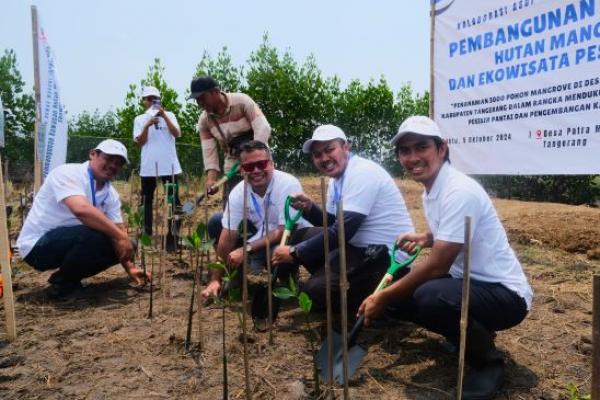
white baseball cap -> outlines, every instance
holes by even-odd
[[[160,94],[159,90],[155,87],[151,86],[147,86],[143,88],[141,97],[143,98],[151,96],[159,98],[161,97]]]
[[[436,137],[443,139],[441,132],[436,122],[429,118],[424,116],[411,116],[404,121],[400,126],[396,135],[392,138],[391,143],[394,147],[402,137],[407,134],[412,133],[425,136]]]
[[[313,133],[312,138],[304,142],[303,147],[303,152],[307,154],[311,153],[311,148],[312,144],[316,141],[320,142],[329,141],[335,139],[342,139],[345,143],[347,140],[345,133],[338,127],[333,125],[327,124],[329,125],[322,125],[316,128]]]
[[[129,161],[127,155],[127,150],[125,146],[120,142],[116,140],[112,139],[106,139],[98,144],[94,150],[98,150],[109,155],[117,155],[123,157],[127,164]]]

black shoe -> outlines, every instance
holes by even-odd
[[[168,234],[166,238],[166,251],[169,253],[173,253],[177,252],[178,248],[177,237],[173,235],[169,234]]]
[[[500,388],[504,379],[504,365],[501,361],[497,363],[491,363],[478,368],[472,368],[468,374],[467,374],[463,388],[463,400],[482,400],[493,399],[496,393]]]

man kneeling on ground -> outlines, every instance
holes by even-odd
[[[364,313],[366,326],[387,308],[390,315],[405,320],[409,320],[446,337],[448,341],[457,346],[459,341],[459,326],[463,281],[464,216],[472,216],[471,269],[469,316],[466,343],[466,360],[472,368],[466,376],[462,399],[492,399],[503,381],[503,358],[494,345],[495,332],[516,326],[524,319],[531,305],[533,294],[521,266],[508,242],[506,234],[488,195],[478,183],[450,165],[448,146],[435,122],[427,117],[413,116],[403,122],[392,142],[399,161],[411,177],[424,185],[423,208],[430,231],[425,233],[409,233],[398,236],[398,246],[408,252],[413,252],[417,246],[432,248],[430,255],[418,262],[399,280],[387,288],[367,298],[360,307],[360,313]]]
[[[307,140],[303,146],[304,153],[310,154],[315,167],[330,178],[328,187],[326,209],[328,216],[328,228],[332,275],[332,299],[339,299],[339,261],[337,209],[341,199],[343,206],[343,216],[345,228],[347,275],[350,286],[348,297],[348,307],[354,314],[363,298],[373,291],[389,266],[391,248],[398,233],[414,231],[412,222],[398,187],[390,175],[378,164],[352,153],[346,136],[340,128],[332,125],[322,125],[315,130],[311,139]],[[298,209],[302,209],[307,220],[315,225],[297,238],[301,241],[296,244],[296,236],[292,241],[292,246],[278,246],[273,256],[273,264],[293,263],[304,266],[312,275],[301,287],[312,299],[315,313],[326,310],[324,254],[324,230],[322,226],[322,211],[306,194],[296,194],[293,206]],[[339,302],[335,301],[333,308],[339,311]],[[400,260],[407,255],[399,253]]]
[[[148,273],[145,278],[143,271],[135,266],[133,262],[134,248],[122,223],[120,196],[110,183],[128,160],[126,147],[116,140],[108,139],[103,141],[89,153],[89,160],[81,164],[65,164],[57,167],[49,173],[37,194],[17,241],[20,254],[28,264],[39,271],[44,271],[59,268],[48,278],[51,285],[51,295],[60,297],[67,295],[81,288],[81,279],[95,275],[120,262],[131,279],[138,285],[151,278]]]
[[[275,169],[270,151],[264,143],[257,141],[249,141],[241,146],[240,163],[242,174],[248,177],[247,206],[248,229],[249,235],[246,251],[251,257],[250,267],[252,272],[257,273],[261,271],[266,264],[266,254],[265,250],[267,246],[273,247],[279,243],[284,230],[284,206],[287,196],[302,191],[301,185],[297,178],[289,174]],[[217,256],[230,267],[239,268],[243,262],[243,239],[238,229],[243,220],[244,212],[244,182],[239,182],[233,189],[229,195],[225,211],[217,213],[210,218],[208,226],[209,236],[218,240],[217,249]],[[202,292],[204,298],[218,295],[221,287],[221,271],[213,269],[211,281]],[[296,225],[300,228],[310,226],[304,219],[300,219]],[[282,269],[280,277],[286,272]],[[268,236],[266,235],[268,221]]]

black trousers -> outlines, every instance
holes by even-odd
[[[429,330],[445,336],[451,343],[458,343],[460,332],[460,318],[463,280],[447,276],[426,282],[418,288],[410,298],[398,300],[388,307],[387,312],[390,316],[414,322]],[[525,318],[527,311],[525,300],[513,291],[498,283],[483,282],[471,279],[470,288],[469,313],[469,322],[476,321],[490,332],[494,332],[508,329],[517,325]]]
[[[346,260],[347,278],[349,283],[348,300],[348,309],[349,313],[355,313],[364,299],[374,291],[391,263],[387,246],[381,245],[374,245],[367,247],[356,247],[346,243]],[[313,301],[312,309],[316,312],[326,312],[326,281],[324,263],[324,253],[314,265],[303,265],[312,274],[307,281],[300,284],[300,290],[306,292]],[[340,264],[339,249],[336,248],[330,252],[332,309],[338,313],[340,309],[340,289],[339,285],[340,275]],[[299,229],[292,237],[290,243],[297,244],[321,232],[324,228],[318,227]]]
[[[156,187],[156,177],[141,177],[141,185],[144,210],[144,230],[148,235],[152,235],[153,229],[153,200]],[[174,175],[174,182],[177,186],[174,194],[172,193],[172,189],[169,189],[168,196],[174,196],[175,205],[180,207],[178,180],[178,176]],[[163,184],[172,182],[173,177],[171,175],[167,176],[163,176],[159,177]]]
[[[50,283],[76,283],[82,279],[95,275],[119,262],[111,240],[107,235],[83,225],[67,227],[60,227],[52,230],[43,235],[24,259],[30,266],[39,271],[43,271],[59,268],[49,279]]]

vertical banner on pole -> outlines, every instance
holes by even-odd
[[[40,95],[38,136],[37,147],[37,153],[42,165],[42,176],[45,177],[55,167],[65,163],[67,146],[67,126],[66,113],[60,98],[59,85],[54,54],[49,44],[47,35],[35,8],[31,9],[37,26],[34,39],[34,51],[37,46],[37,64],[39,80],[39,91]]]

